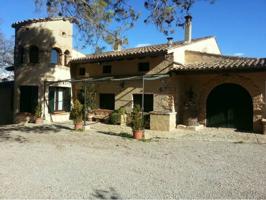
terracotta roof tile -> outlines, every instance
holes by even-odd
[[[238,70],[266,70],[266,58],[251,58],[245,57],[227,56],[212,54],[197,52],[188,51],[191,53],[193,53],[204,56],[204,58],[200,61],[198,61],[191,63],[186,64],[182,66],[180,65],[175,65],[172,71],[180,72],[207,71],[217,71]]]
[[[16,22],[11,25],[13,28],[17,28],[28,24],[39,22],[55,21],[63,20],[64,21],[70,20],[71,21],[74,19],[67,17],[48,17],[46,18],[36,18],[20,21],[18,21]]]
[[[110,60],[128,57],[151,55],[165,54],[167,53],[169,49],[173,48],[190,44],[183,41],[179,41],[181,42],[174,42],[170,48],[167,43],[161,44],[153,45],[141,47],[125,49],[120,51],[113,51],[105,52],[98,54],[90,54],[85,57],[73,59],[69,62],[74,63],[79,63],[94,62]],[[195,42],[201,41],[207,39],[212,38],[212,35],[208,37],[200,38],[192,40],[192,43]]]

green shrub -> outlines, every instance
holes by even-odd
[[[42,114],[42,107],[40,103],[36,106],[35,111],[35,117],[37,118],[41,118]]]
[[[133,131],[139,130],[143,130],[143,121],[142,116],[141,109],[139,105],[136,105],[133,109],[133,111],[131,115],[131,121],[132,119],[131,126]]]
[[[70,114],[70,119],[73,120],[74,124],[82,122],[83,118],[83,107],[81,103],[76,99],[75,101],[74,99],[74,104]]]
[[[116,110],[112,112],[110,116],[110,119],[109,120],[110,124],[114,124],[115,125],[120,124],[120,120],[121,116],[119,112],[117,111],[119,110]]]

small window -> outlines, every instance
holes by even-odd
[[[85,76],[86,71],[84,67],[80,67],[82,68],[79,68],[79,75],[81,76]]]
[[[29,55],[30,63],[38,63],[39,61],[39,50],[37,46],[31,46],[29,51]]]
[[[64,65],[67,66],[71,57],[70,58],[70,53],[67,49],[64,53]]]
[[[18,51],[18,62],[19,64],[23,64],[24,62],[24,48],[21,46],[19,46]]]
[[[142,62],[144,63],[139,63],[138,66],[138,71],[141,72],[145,72],[149,71],[150,67],[148,62]]]
[[[101,109],[105,109],[114,110],[115,106],[115,95],[113,94],[100,94],[99,97],[100,101],[100,105],[99,105]]]
[[[50,63],[53,64],[60,64],[60,50],[58,49],[53,48],[51,51]]]
[[[112,66],[110,65],[104,65],[103,68],[103,73],[106,74],[110,74],[111,72],[111,70]]]

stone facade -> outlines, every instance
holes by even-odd
[[[68,120],[69,112],[60,111],[50,112],[50,87],[73,89],[71,91],[73,98],[78,98],[78,94],[85,84],[79,82],[75,83],[61,82],[49,86],[49,82],[72,79],[78,80],[91,78],[108,77],[127,77],[157,74],[168,74],[169,77],[156,80],[145,81],[144,93],[150,100],[152,105],[151,128],[159,130],[171,130],[178,124],[183,124],[187,122],[189,117],[206,126],[206,107],[208,96],[217,86],[227,83],[239,85],[247,91],[252,98],[253,110],[253,129],[257,132],[263,132],[262,122],[266,114],[265,108],[266,78],[265,68],[244,70],[222,70],[218,71],[212,70],[200,72],[194,71],[182,73],[176,69],[187,69],[194,64],[214,62],[219,58],[219,62],[223,59],[215,38],[211,37],[176,43],[146,47],[138,49],[124,50],[107,52],[102,55],[89,55],[82,61],[84,55],[74,50],[72,46],[72,27],[71,20],[65,19],[47,20],[36,20],[20,23],[14,25],[16,32],[15,59],[14,111],[14,115],[21,111],[21,86],[38,86],[38,102],[42,104],[44,118],[48,121],[59,121]],[[143,82],[139,80],[115,81],[96,82],[95,87],[97,93],[96,98],[97,107],[101,107],[100,94],[112,94],[114,98],[114,109],[125,108],[127,112],[131,112],[134,105],[134,96],[139,98],[143,91]],[[38,62],[32,62],[31,52],[33,48],[38,49]],[[191,111],[193,116],[189,115],[186,108],[189,102],[196,107]],[[57,99],[51,106],[58,106],[60,101],[60,93],[55,93]],[[140,64],[148,65],[148,70],[140,70]],[[247,58],[238,58],[245,61],[240,63],[250,63]],[[253,59],[252,63],[258,63],[263,61]],[[110,71],[104,72],[103,68],[107,66]],[[55,51],[57,56],[54,64],[53,58]],[[193,91],[193,98],[188,95]],[[159,120],[166,126],[160,125]],[[102,59],[97,60],[97,56]]]
[[[72,38],[73,34],[71,21],[66,19],[51,20],[47,20],[38,20],[28,23],[14,24],[15,32],[15,69],[14,106],[14,114],[21,112],[21,86],[34,86],[38,88],[38,103],[42,104],[43,116],[47,121],[59,121],[68,119],[69,114],[66,112],[62,112],[58,115],[54,112],[49,112],[48,103],[49,105],[49,85],[44,82],[64,80],[70,79],[70,69],[68,65],[69,60],[76,56],[83,56],[72,48]],[[58,83],[50,86],[56,87],[71,88],[71,84],[66,82],[67,83]],[[51,63],[52,57],[52,50],[55,50],[56,55],[55,59],[57,59],[55,63]],[[32,47],[36,48],[33,53],[37,60],[31,62]]]

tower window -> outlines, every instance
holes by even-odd
[[[70,53],[67,49],[64,53],[64,65],[67,66],[70,59]]]
[[[39,48],[36,46],[30,46],[29,55],[30,63],[38,63],[39,61]]]
[[[60,50],[55,48],[54,47],[51,51],[51,55],[50,62],[52,64],[61,64],[60,59]]]
[[[24,48],[21,46],[19,46],[18,51],[18,62],[19,64],[23,64],[24,62]]]

